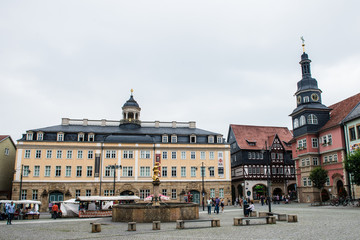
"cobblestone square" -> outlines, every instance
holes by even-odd
[[[83,219],[73,218],[52,220],[48,214],[43,214],[39,220],[14,220],[12,225],[6,225],[6,221],[0,221],[0,239],[73,239],[158,239],[268,239],[359,239],[360,212],[360,208],[356,207],[311,206],[308,204],[297,204],[293,203],[289,204],[272,205],[272,211],[276,213],[295,214],[298,216],[298,223],[292,223],[279,221],[275,224],[264,224],[264,221],[258,220],[253,221],[247,226],[233,226],[233,218],[243,216],[242,208],[230,206],[226,207],[224,213],[207,215],[207,211],[203,212],[201,207],[200,214],[200,219],[219,218],[221,222],[221,227],[211,227],[209,222],[186,223],[184,230],[177,230],[175,222],[165,223],[161,223],[161,230],[152,230],[152,223],[147,223],[137,224],[136,231],[131,232],[126,230],[128,229],[128,223],[113,223],[110,218]],[[91,222],[95,222],[102,223],[101,227],[102,231],[98,233],[91,233]],[[255,204],[256,211],[267,211],[268,207]]]

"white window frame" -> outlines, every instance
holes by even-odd
[[[167,177],[168,175],[168,173],[167,166],[163,166],[162,169],[162,175],[161,176],[163,177]]]
[[[182,151],[181,154],[181,158],[182,160],[186,159],[186,151]]]
[[[204,160],[205,158],[206,160],[206,152],[205,151],[201,151],[200,154],[200,159]]]
[[[87,166],[87,175],[85,176],[90,177],[92,177],[93,173],[93,167],[91,166]]]
[[[168,159],[168,152],[167,151],[163,151],[162,154],[162,159]]]
[[[214,160],[215,158],[215,153],[212,151],[210,151],[209,154],[209,158],[210,160]]]
[[[26,135],[26,140],[30,140],[29,141],[33,140],[33,133],[32,132],[28,132]]]
[[[94,157],[94,151],[93,150],[89,150],[87,156],[88,154],[87,158],[89,159],[93,159]]]
[[[78,136],[78,141],[82,142],[85,141],[85,134],[83,133],[79,133]]]
[[[77,166],[76,169],[76,177],[82,177],[82,166]]]
[[[43,136],[44,136],[42,132],[38,132],[37,135],[37,140],[39,141],[43,141]]]
[[[168,143],[168,135],[163,135],[162,138],[162,143]]]
[[[171,143],[177,143],[177,135],[171,135]]]
[[[318,148],[319,144],[318,138],[312,138],[312,148]]]
[[[57,150],[56,155],[56,159],[61,159],[62,157],[62,150]]]
[[[83,157],[83,150],[78,150],[77,153],[77,157],[78,159],[82,159]]]
[[[57,134],[57,141],[61,142],[64,141],[64,133],[60,132],[58,133]]]
[[[25,150],[24,157],[25,158],[27,159],[31,157],[31,150],[27,150],[29,149]]]
[[[71,168],[73,167],[69,166],[66,166],[65,171],[65,177],[71,177]]]
[[[210,144],[214,143],[215,138],[213,137],[215,136],[208,136],[208,143],[210,143]]]
[[[47,150],[46,155],[47,160],[48,159],[52,158],[52,150]]]
[[[177,152],[176,151],[172,151],[171,154],[171,159],[177,159]]]
[[[44,175],[46,177],[50,177],[51,175],[51,166],[47,166],[49,165],[45,166],[45,170]]]
[[[191,151],[190,154],[190,159],[194,160],[195,158],[196,160],[196,152],[195,151]]]
[[[186,166],[181,166],[181,177],[186,177]]]
[[[40,175],[40,166],[39,165],[35,165],[34,168],[34,175],[32,176],[36,177],[39,177]]]
[[[41,150],[36,150],[35,155],[36,160],[37,159],[41,158]]]
[[[72,159],[72,157],[73,153],[72,155],[73,151],[71,150],[67,150],[66,158],[68,159]]]
[[[176,166],[172,166],[171,169],[171,177],[177,177],[177,167]]]
[[[196,173],[197,167],[192,166],[191,169],[191,177],[196,177]]]
[[[88,136],[88,141],[90,142],[94,142],[95,140],[95,134],[93,133],[89,133]]]
[[[303,115],[301,116],[300,117],[300,126],[302,126],[306,124],[306,119],[304,115]]]

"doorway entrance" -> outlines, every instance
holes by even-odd
[[[53,201],[57,202],[65,200],[64,199],[63,193],[62,193],[58,191],[53,191],[55,192],[51,192],[49,195],[49,202],[55,202]]]

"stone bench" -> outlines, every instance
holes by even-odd
[[[176,228],[179,229],[184,229],[185,227],[185,222],[211,222],[211,227],[220,227],[220,219],[202,219],[200,220],[179,220],[175,221],[177,222]]]
[[[136,222],[128,222],[128,231],[136,231]]]
[[[263,217],[276,215],[278,217],[277,220],[280,221],[287,221],[287,216],[288,215],[284,214],[269,212],[259,212],[259,217]]]
[[[266,221],[266,224],[276,224],[276,218],[273,216],[266,216],[264,217],[237,217],[233,219],[234,221],[234,226],[239,226],[243,225],[243,220],[245,220],[247,226],[248,225],[250,224],[250,220],[263,219],[267,220]]]
[[[153,221],[153,225],[152,229],[155,230],[160,230],[160,221]]]
[[[92,233],[101,232],[101,224],[99,223],[91,223],[92,227],[92,232],[91,230]]]
[[[297,216],[298,215],[288,215],[288,222],[297,222],[298,221]]]

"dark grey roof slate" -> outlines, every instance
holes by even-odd
[[[309,104],[303,104],[299,106],[295,109],[293,111],[290,115],[290,116],[297,112],[302,111],[300,110],[315,109],[323,110],[327,110],[331,109],[322,104],[318,103],[311,103]]]
[[[123,105],[123,107],[132,106],[140,108],[139,107],[139,106],[137,102],[133,97],[133,95],[131,95],[129,100]]]
[[[149,135],[143,136],[125,135],[110,135],[104,139],[104,142],[115,143],[153,143],[155,142],[153,138]]]
[[[109,134],[132,135],[160,135],[164,134],[189,135],[194,134],[197,135],[222,135],[220,134],[204,130],[197,128],[181,128],[161,127],[157,128],[153,127],[142,127],[133,129],[121,128],[118,126],[95,126],[87,125],[89,126],[75,125],[58,125],[42,128],[34,129],[30,130],[35,132],[39,131],[48,132],[57,132],[72,133],[79,132],[101,134]]]
[[[350,113],[346,116],[342,122],[345,123],[353,120],[357,118],[360,118],[360,102],[359,102]]]

